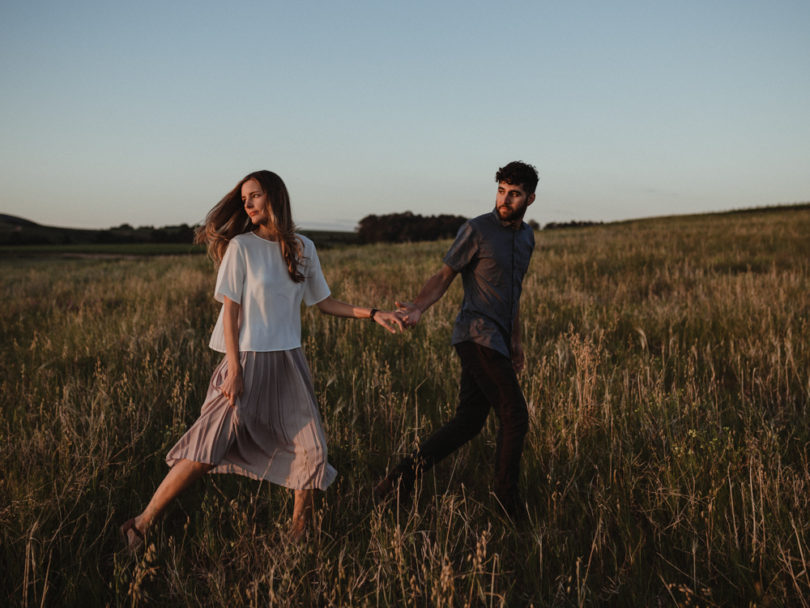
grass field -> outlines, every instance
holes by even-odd
[[[522,312],[528,371],[521,376],[532,419],[523,460],[521,484],[531,517],[518,528],[503,518],[490,493],[495,423],[491,419],[482,435],[425,477],[414,502],[399,509],[375,508],[369,494],[377,478],[453,410],[459,369],[448,340],[460,297],[460,280],[426,316],[421,326],[396,339],[368,322],[335,319],[308,308],[304,316],[305,343],[338,480],[318,500],[317,517],[308,546],[290,546],[283,540],[293,502],[287,490],[234,476],[210,476],[186,493],[151,533],[148,549],[134,558],[122,552],[117,527],[143,506],[166,471],[163,456],[195,418],[217,357],[206,345],[216,315],[211,264],[202,256],[108,259],[0,258],[0,279],[6,300],[0,317],[2,418],[0,424],[0,604],[28,606],[178,605],[183,606],[807,606],[810,602],[810,238],[810,209],[755,214],[678,218],[538,233],[538,246],[523,289]],[[390,308],[396,298],[411,297],[439,263],[448,242],[409,245],[348,247],[322,251],[321,260],[335,297],[357,303]]]

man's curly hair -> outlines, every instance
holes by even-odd
[[[521,186],[527,195],[535,192],[539,179],[537,171],[535,167],[521,161],[514,161],[498,169],[495,178],[496,183],[504,182],[516,186]]]

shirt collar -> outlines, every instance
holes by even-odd
[[[505,223],[501,220],[497,212],[497,208],[493,208],[491,215],[493,221],[499,226],[503,228],[514,232],[518,232],[522,227],[523,221],[516,227],[513,227],[511,224]]]

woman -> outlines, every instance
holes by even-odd
[[[194,241],[207,244],[209,254],[219,266],[214,297],[223,304],[209,346],[225,355],[212,376],[200,417],[167,455],[166,460],[171,468],[143,512],[120,527],[130,550],[142,545],[146,531],[174,497],[205,473],[231,472],[270,482],[294,489],[294,508],[290,533],[293,540],[302,539],[311,516],[314,489],[326,490],[337,474],[328,462],[325,438],[300,337],[300,303],[316,304],[321,312],[335,316],[371,319],[393,333],[403,329],[401,320],[393,313],[358,307],[331,298],[313,242],[295,232],[287,189],[279,176],[266,170],[247,175],[208,214],[204,227],[198,230]]]

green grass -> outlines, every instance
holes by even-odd
[[[414,503],[399,510],[374,508],[369,489],[399,455],[407,452],[454,409],[459,369],[448,340],[461,293],[459,280],[416,329],[397,339],[368,322],[336,319],[305,310],[304,339],[338,480],[320,499],[310,544],[293,548],[283,541],[293,502],[287,490],[232,476],[210,476],[186,493],[153,531],[149,549],[134,559],[121,552],[116,527],[143,506],[166,471],[163,456],[197,415],[217,355],[206,347],[218,307],[211,297],[214,273],[205,255],[112,259],[2,258],[0,266],[5,305],[0,319],[2,415],[0,433],[0,603],[12,605],[627,606],[802,606],[809,596],[810,446],[810,210],[796,209],[767,213],[678,218],[541,233],[521,300],[528,371],[521,377],[532,417],[523,460],[521,483],[531,520],[517,529],[502,517],[490,494],[495,422],[490,420],[482,435],[426,476]],[[390,308],[396,298],[411,297],[440,261],[448,242],[335,248],[320,253],[334,296],[356,303]]]

